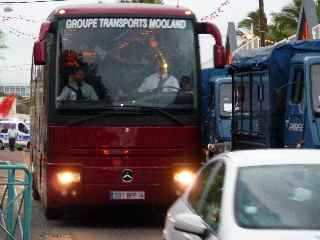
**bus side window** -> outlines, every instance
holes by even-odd
[[[302,66],[296,66],[294,70],[294,77],[292,86],[291,101],[294,104],[300,104],[303,102],[303,98],[304,80],[304,71]]]

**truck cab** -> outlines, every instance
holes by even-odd
[[[288,86],[288,91],[286,103],[287,104],[285,122],[284,141],[285,147],[302,147],[311,148],[320,146],[319,137],[319,133],[320,121],[319,117],[320,107],[320,85],[319,81],[320,67],[320,58],[319,54],[312,54],[309,53],[305,54],[297,54],[292,58],[290,70],[290,76]]]
[[[232,64],[233,80],[233,101],[232,146],[233,150],[243,149],[264,148],[320,148],[320,50],[320,40],[310,40],[308,41],[299,41],[282,44],[269,48],[254,50],[244,53],[239,53],[234,59]]]
[[[206,143],[208,150],[212,151],[216,153],[225,151],[230,148],[231,134],[231,126],[232,104],[232,79],[227,70],[225,69],[207,69],[203,71],[203,107],[204,127],[204,134]]]

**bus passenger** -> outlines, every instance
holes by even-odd
[[[65,100],[78,101],[97,101],[98,97],[96,92],[93,87],[84,81],[85,77],[85,75],[84,71],[80,68],[79,68],[74,69],[74,70],[70,76],[68,83],[63,89],[59,97],[58,96],[58,101],[67,101]]]

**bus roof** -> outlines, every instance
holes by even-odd
[[[188,8],[180,7],[166,6],[154,4],[140,4],[136,3],[128,4],[124,3],[120,4],[113,4],[98,3],[94,4],[80,4],[61,6],[55,9],[50,16],[57,16],[59,11],[63,9],[65,12],[62,16],[79,16],[95,14],[114,15],[146,16],[169,17],[194,17],[194,14]]]

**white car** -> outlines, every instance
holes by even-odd
[[[16,141],[16,145],[25,148],[29,149],[30,147],[30,129],[28,125],[23,121],[14,119],[1,119],[0,122],[0,148],[1,150],[8,146],[9,143],[8,130],[12,125],[17,130],[18,134]]]
[[[168,211],[163,236],[164,240],[197,240],[201,239],[214,240],[256,239],[263,240],[320,240],[320,150],[252,150],[226,153],[219,155],[205,165],[199,172],[193,184],[176,202]]]

